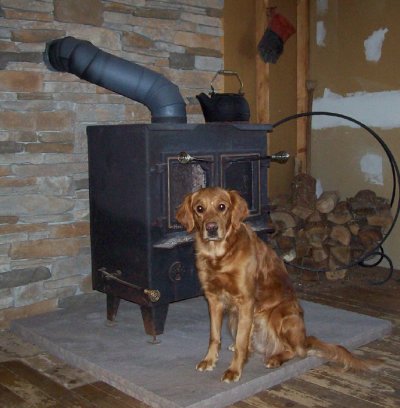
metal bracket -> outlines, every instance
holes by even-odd
[[[153,289],[143,288],[141,287],[126,281],[118,277],[122,275],[122,271],[118,270],[114,273],[108,272],[105,267],[103,267],[98,269],[98,270],[103,276],[106,280],[112,280],[131,288],[137,290],[142,291],[149,299],[153,303],[157,302],[161,299],[161,294],[159,290]]]

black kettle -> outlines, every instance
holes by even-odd
[[[248,102],[244,97],[243,88],[243,84],[237,72],[229,70],[219,70],[213,78],[210,85],[211,89],[209,95],[202,93],[196,96],[201,106],[203,113],[206,122],[226,122],[249,121],[250,115],[250,110]],[[236,76],[240,84],[240,88],[238,93],[216,93],[213,86],[213,82],[217,76],[217,75],[232,75]]]

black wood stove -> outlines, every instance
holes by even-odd
[[[215,186],[238,190],[247,201],[250,211],[249,221],[262,236],[267,233],[267,171],[270,160],[285,161],[285,153],[267,158],[267,134],[272,126],[243,123],[214,123],[191,125],[186,123],[186,106],[177,86],[161,75],[146,68],[104,52],[89,42],[69,37],[48,42],[44,55],[44,61],[51,70],[73,73],[79,77],[142,103],[150,109],[152,124],[134,125],[88,126],[89,183],[93,288],[107,294],[107,319],[114,320],[121,298],[140,305],[146,333],[155,336],[163,332],[169,303],[200,295],[200,288],[195,269],[192,239],[175,220],[175,211],[185,195],[202,187]]]
[[[169,303],[199,295],[200,288],[195,269],[192,239],[175,220],[175,210],[186,194],[205,186],[218,186],[239,191],[246,200],[250,209],[249,221],[260,234],[266,233],[268,207],[267,198],[267,170],[270,159],[262,160],[267,149],[267,133],[270,129],[269,125],[223,124],[189,125],[184,124],[151,124],[147,125],[93,126],[88,128],[89,173],[93,288],[107,294],[107,317],[111,320],[115,318],[120,298],[140,304],[146,333],[154,336],[163,332]]]

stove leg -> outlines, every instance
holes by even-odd
[[[151,306],[141,306],[141,311],[145,330],[146,334],[154,337],[158,335],[163,333],[166,319],[168,311],[169,304],[161,304],[163,305]]]
[[[109,294],[107,294],[107,320],[111,322],[115,320],[119,306],[120,302],[120,298],[116,296]]]

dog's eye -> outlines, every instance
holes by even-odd
[[[219,204],[218,209],[219,211],[223,212],[226,208],[225,204],[221,204],[223,203]]]
[[[204,211],[204,207],[200,205],[199,204],[196,208],[196,211],[199,213],[203,213]]]

